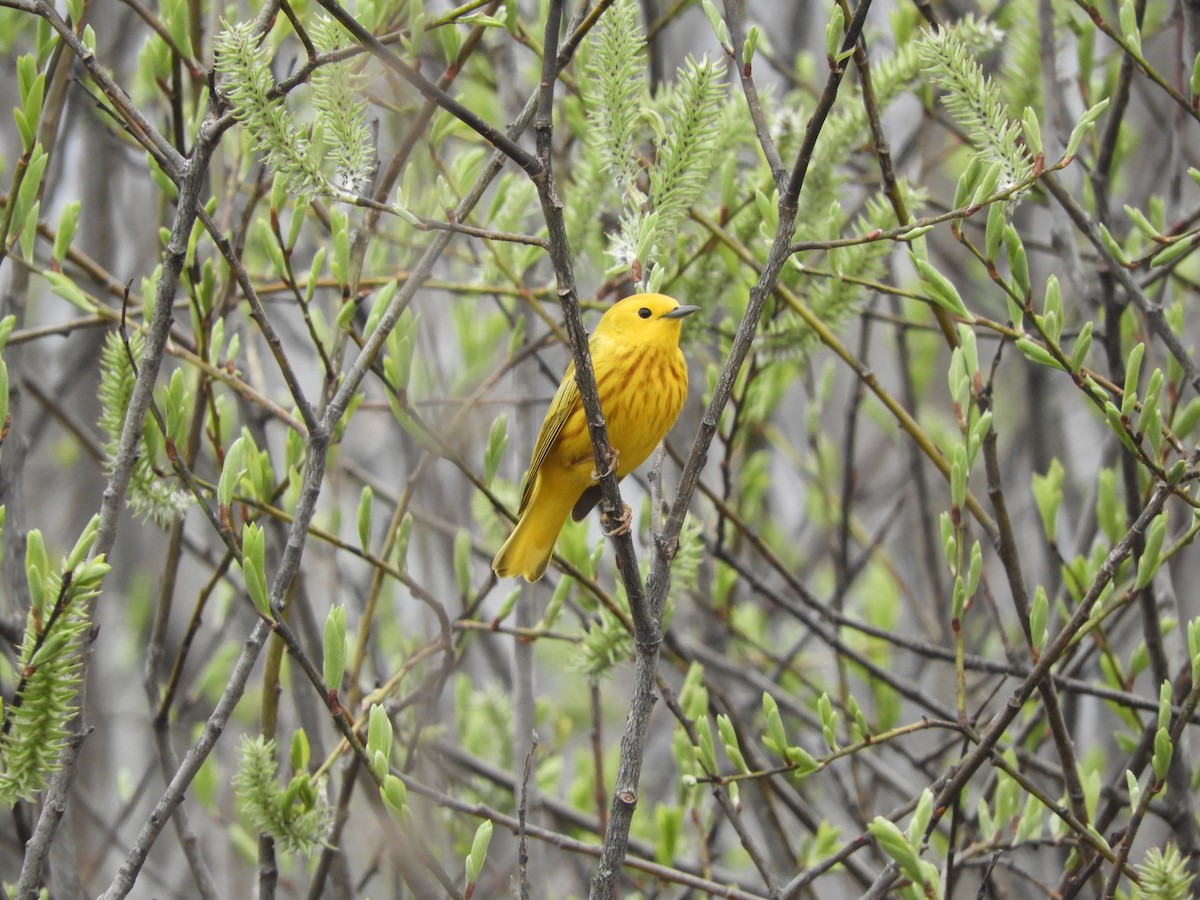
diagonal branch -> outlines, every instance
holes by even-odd
[[[496,148],[519,165],[530,177],[536,177],[542,169],[542,163],[519,145],[516,141],[463,105],[405,62],[356,20],[335,0],[318,0],[321,6],[347,30],[363,46],[427,98],[431,100],[477,132]],[[553,62],[555,55],[546,52]]]

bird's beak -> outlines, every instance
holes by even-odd
[[[673,319],[681,319],[699,310],[700,306],[690,305],[681,305],[670,312],[663,315],[662,318]]]

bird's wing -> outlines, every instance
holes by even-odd
[[[523,512],[531,498],[537,474],[550,449],[573,410],[582,404],[575,378],[575,367],[573,361],[569,366],[550,405],[538,436],[532,456],[531,462],[525,478],[519,512]]]

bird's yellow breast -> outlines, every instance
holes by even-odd
[[[642,464],[667,434],[681,411],[687,392],[687,369],[683,355],[676,345],[651,345],[646,346],[606,347],[593,348],[593,362],[598,392],[607,427],[610,444],[619,452],[617,475],[622,478]],[[568,418],[551,453],[561,464],[580,468],[580,475],[589,481],[594,459],[593,451],[582,408],[576,408]]]

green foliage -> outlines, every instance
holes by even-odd
[[[630,0],[623,0],[610,11],[589,41],[589,53],[580,81],[587,114],[583,157],[573,185],[577,193],[590,193],[589,204],[609,193],[604,181],[615,186],[621,202],[620,234],[611,241],[608,252],[615,262],[608,274],[632,272],[636,280],[645,285],[652,266],[666,267],[675,249],[675,239],[692,205],[701,200],[717,158],[722,118],[728,105],[723,79],[723,67],[705,58],[698,61],[689,57],[671,85],[651,100],[645,80],[645,41],[640,28],[638,7]],[[571,229],[584,247],[597,245],[589,237],[599,223],[573,219]],[[653,133],[656,142],[654,161],[647,164],[637,147]],[[641,178],[647,180],[648,190],[643,190]]]
[[[623,200],[629,200],[634,207],[641,207],[645,196],[637,185],[641,169],[637,153],[641,127],[648,99],[648,87],[645,76],[646,64],[645,43],[640,24],[641,12],[635,0],[619,0],[600,21],[589,42],[591,51],[583,68],[581,88],[587,115],[587,144],[595,150],[598,160],[611,178]]]
[[[472,884],[477,881],[485,861],[493,830],[493,824],[491,820],[486,820],[478,826],[472,842],[471,850],[466,859],[465,866],[467,883]]]
[[[145,340],[139,332],[130,332],[127,345],[115,331],[106,335],[101,357],[101,377],[99,391],[101,410],[99,425],[107,437],[105,448],[107,465],[110,472],[118,454],[126,416],[136,377],[135,363],[141,358]],[[142,434],[142,445],[134,463],[133,474],[129,484],[128,503],[139,515],[165,525],[180,518],[193,501],[190,495],[176,488],[174,479],[165,476],[157,468],[163,443],[161,433],[152,418],[148,418]]]
[[[927,895],[937,897],[940,893],[940,879],[936,867],[927,861],[921,860],[913,839],[907,836],[894,822],[879,816],[868,823],[867,830],[876,841],[880,849],[898,863],[902,873],[922,888]]]
[[[605,608],[598,609],[598,617],[589,624],[584,633],[579,647],[580,653],[577,663],[580,670],[591,677],[598,677],[609,672],[618,665],[627,662],[633,654],[633,638],[623,622]]]
[[[297,772],[284,787],[278,782],[275,741],[259,737],[243,737],[240,746],[240,761],[232,782],[242,813],[256,831],[271,836],[284,852],[308,856],[324,846],[324,836],[332,822],[332,808],[326,799],[323,779],[314,779],[306,772]]]
[[[1003,54],[999,85],[1012,109],[1042,110],[1042,87],[1040,79],[1030,77],[1030,73],[1040,71],[1042,30],[1038,16],[1038,4],[1033,0],[1012,0],[997,9],[997,25],[1004,30],[1004,38],[1001,45]]]
[[[366,102],[361,95],[366,83],[355,71],[353,60],[321,65],[312,75],[313,105],[327,134],[327,150],[343,187],[352,191],[368,176],[374,153],[366,120]],[[312,30],[313,44],[323,53],[329,53],[347,46],[345,30],[323,15]]]
[[[658,143],[656,164],[649,171],[651,208],[658,213],[657,239],[659,246],[667,246],[691,206],[701,195],[715,160],[714,153],[719,136],[718,128],[726,94],[722,78],[723,67],[705,58],[699,61],[688,57],[664,103],[670,119],[665,134]]]
[[[1135,900],[1185,900],[1193,895],[1190,889],[1194,876],[1189,870],[1187,862],[1174,844],[1169,842],[1164,848],[1150,847],[1141,863],[1135,865],[1140,879],[1140,885],[1135,885],[1131,897]]]
[[[254,140],[254,149],[263,155],[266,165],[283,178],[289,194],[306,201],[317,197],[346,199],[348,191],[335,185],[325,173],[326,157],[331,154],[340,177],[351,186],[364,177],[371,157],[364,117],[365,105],[355,95],[356,80],[346,70],[347,62],[321,68],[315,77],[314,104],[319,114],[310,132],[302,129],[279,96],[270,69],[270,49],[255,36],[252,23],[225,23],[215,42],[216,69],[221,78],[221,89]],[[327,42],[336,43],[337,30],[327,23],[318,30]]]
[[[59,758],[70,732],[79,686],[83,635],[89,629],[91,600],[98,595],[109,566],[102,557],[85,559],[95,539],[98,517],[89,523],[68,558],[58,567],[52,569],[39,531],[28,534],[25,567],[31,600],[16,664],[20,677],[15,696],[6,708],[0,745],[0,802],[11,805],[20,800],[33,800],[59,768]]]
[[[920,43],[920,53],[927,80],[944,91],[944,103],[947,110],[971,142],[978,154],[989,163],[1000,163],[1002,168],[998,188],[1002,189],[1027,179],[1033,170],[1032,163],[1024,149],[1020,126],[1010,119],[1008,110],[995,83],[985,75],[973,52],[954,27],[927,33]]]
[[[310,763],[344,778],[336,755],[320,762],[295,722],[362,715],[363,765],[346,807],[348,836],[380,824],[428,832],[429,867],[455,875],[478,897],[508,875],[485,861],[490,822],[516,809],[528,724],[540,735],[529,787],[594,819],[616,779],[629,683],[638,673],[626,593],[593,522],[567,524],[556,548],[573,570],[534,587],[488,575],[487,559],[511,529],[497,509],[516,507],[515,475],[562,368],[559,290],[604,304],[636,285],[703,306],[683,336],[693,384],[662,475],[669,498],[691,435],[715,432],[673,559],[658,677],[684,712],[651,716],[632,847],[693,877],[760,891],[747,835],[788,834],[762,843],[780,885],[802,872],[813,897],[850,895],[885,870],[897,897],[939,896],[939,871],[984,872],[997,893],[1019,893],[1031,869],[1072,877],[1101,801],[1127,799],[1111,829],[1143,821],[1130,861],[1173,827],[1155,814],[1168,771],[1186,761],[1179,698],[1161,690],[1154,639],[1180,626],[1196,543],[1194,289],[1200,270],[1189,171],[1164,127],[1195,127],[1180,71],[1155,71],[1178,28],[1166,4],[1113,3],[1093,16],[1064,0],[960,5],[938,36],[911,2],[871,10],[862,55],[846,55],[850,8],[802,9],[792,30],[750,4],[668,4],[648,19],[633,0],[600,9],[556,82],[550,112],[552,174],[576,281],[550,266],[551,231],[529,172],[491,160],[495,144],[305,2],[261,33],[231,25],[218,39],[184,0],[162,0],[154,22],[97,20],[94,60],[40,16],[0,9],[0,46],[12,52],[12,157],[4,162],[0,281],[30,285],[0,329],[0,405],[13,378],[13,438],[31,442],[20,521],[43,522],[103,494],[126,418],[154,302],[172,303],[173,323],[127,497],[151,522],[120,516],[119,552],[140,552],[120,602],[105,610],[86,723],[161,723],[174,746],[193,746],[214,705],[233,687],[246,693],[183,801],[217,812],[242,734],[292,734],[287,775],[264,740],[240,751],[244,820],[222,837],[235,851],[230,879],[253,880],[257,829],[309,854],[330,832]],[[348,12],[412,69],[501,131],[538,94],[547,6],[357,2]],[[57,597],[92,564],[75,552],[53,574],[40,532],[29,535],[31,612],[18,660],[1,663],[9,719],[0,739],[0,794],[37,801],[71,733],[87,620],[50,619]],[[31,478],[87,458],[87,430],[69,426],[80,398],[46,400],[41,371],[58,371],[63,335],[111,325],[119,308],[131,349],[109,337],[101,384],[106,469],[78,464],[65,488]],[[288,601],[300,639],[278,666],[237,667],[271,617],[267,544],[301,560]],[[1062,708],[1102,704],[1104,748],[1079,731],[1077,772],[1061,772],[1045,698],[1025,677],[1036,663],[1053,663]],[[113,172],[114,202],[81,209],[77,183],[56,165],[86,158],[101,173],[111,146],[137,165]],[[346,854],[362,893],[420,892],[393,858]],[[753,299],[766,304],[727,406],[704,418]],[[562,841],[542,848],[545,878],[578,895],[593,865]],[[1140,863],[1145,895],[1185,896],[1191,887],[1168,849]],[[112,706],[111,680],[161,678],[147,716]],[[118,771],[114,791],[93,791],[101,825],[135,809],[131,774]],[[776,233],[789,220],[771,150],[804,180],[792,234]],[[82,88],[102,110],[94,129],[52,128]],[[669,893],[673,876],[625,870],[616,892]],[[181,461],[216,515],[182,518]],[[966,775],[956,820],[933,799],[951,769]],[[649,501],[636,518],[643,576],[657,551]],[[974,209],[1039,164],[1045,170],[1020,199]],[[715,34],[717,62],[685,58],[696,25]],[[1051,810],[1007,774],[1032,759]],[[83,0],[64,0],[74,33],[94,47]],[[205,169],[202,127],[214,108],[221,137]],[[1186,628],[1191,668],[1200,673],[1200,619]],[[116,67],[108,56],[118,26],[133,52]],[[184,221],[197,182],[206,222]],[[563,833],[590,840],[582,821],[561,815]],[[378,190],[397,217],[352,194]],[[1058,805],[1083,804],[1082,827],[1067,821]],[[179,174],[161,154],[170,146],[189,162]],[[220,815],[192,820],[204,842]],[[1009,585],[1013,547],[1026,585]],[[203,67],[217,58],[214,106]],[[773,258],[782,239],[809,249]],[[1121,875],[1101,856],[1097,880]],[[999,475],[979,471],[993,448]],[[817,128],[811,159],[796,155]]]

